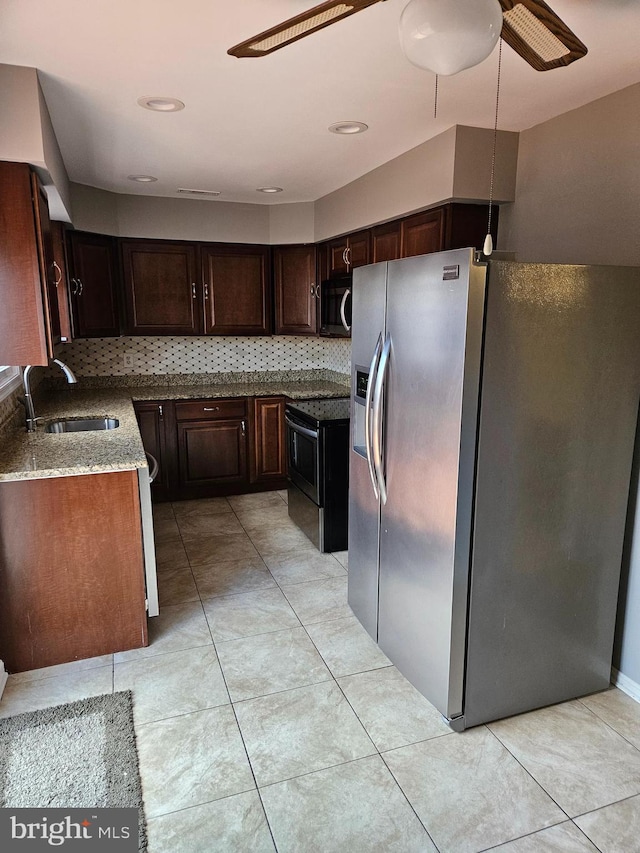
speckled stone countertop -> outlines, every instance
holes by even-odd
[[[219,374],[213,381],[179,384],[179,377],[173,377],[167,382],[147,385],[142,383],[129,385],[127,376],[101,383],[79,382],[77,386],[64,386],[62,390],[50,391],[38,389],[36,397],[36,415],[45,419],[34,433],[26,433],[23,420],[4,429],[0,434],[0,481],[5,481],[75,475],[133,469],[146,467],[147,463],[132,402],[148,400],[172,400],[267,396],[283,396],[294,399],[332,398],[349,396],[349,386],[343,382],[310,378],[308,371],[300,381],[292,380],[292,373],[277,379],[271,374],[265,374],[265,381],[239,381],[236,374],[229,383]],[[44,432],[47,421],[79,416],[116,417],[120,423],[118,428],[111,430],[56,434]],[[97,384],[104,386],[87,388],[86,384]]]

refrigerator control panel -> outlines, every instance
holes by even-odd
[[[356,366],[355,371],[355,387],[354,392],[356,400],[362,403],[365,403],[369,377],[369,373],[368,369]]]

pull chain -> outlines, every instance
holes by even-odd
[[[493,251],[493,239],[491,234],[492,208],[494,184],[497,138],[498,118],[500,89],[501,71],[502,37],[499,41],[498,66],[495,115],[493,143],[490,182],[488,225],[487,234],[484,242],[483,253],[487,257],[491,255]]]

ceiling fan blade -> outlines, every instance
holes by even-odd
[[[318,5],[301,14],[291,18],[274,27],[263,32],[230,48],[227,53],[239,58],[264,56],[314,32],[366,8],[382,0],[329,0]]]
[[[588,49],[546,3],[541,0],[499,0],[503,10],[503,18],[502,39],[536,70],[543,71],[565,66],[586,55]]]

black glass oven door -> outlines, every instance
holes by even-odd
[[[292,482],[300,488],[316,505],[320,506],[322,497],[320,479],[320,445],[319,432],[296,420],[291,414],[287,413],[285,418],[287,427],[288,475]]]

